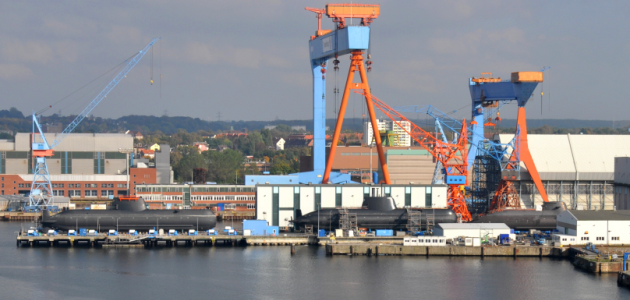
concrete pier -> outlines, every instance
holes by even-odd
[[[408,246],[396,245],[374,244],[326,244],[326,255],[384,255],[407,256],[478,256],[482,257],[487,256],[520,257],[557,257],[568,256],[567,248],[558,248],[543,246],[492,246],[476,247],[454,246]]]

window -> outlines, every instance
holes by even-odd
[[[52,186],[52,188],[57,188],[58,186],[58,185],[54,183],[50,186]]]
[[[4,188],[4,184],[2,182],[1,187]]]
[[[126,187],[126,184],[117,184],[118,189],[119,188],[123,188]]]
[[[64,188],[64,183],[63,185],[62,183],[57,186],[60,188]]]
[[[91,196],[97,196],[98,194],[97,195],[97,190],[91,190]],[[87,191],[86,192],[87,194]]]
[[[107,190],[101,190],[101,197],[107,197]]]
[[[567,241],[567,238],[562,238],[562,241]]]
[[[74,184],[68,184],[69,189],[70,188],[74,188]]]
[[[108,191],[108,195],[112,195],[113,197],[114,193],[114,190],[108,190],[107,193]]]
[[[98,184],[92,183],[90,187],[93,188],[97,188],[98,186]]]
[[[596,240],[599,241],[603,241],[604,239],[604,237],[596,237]]]
[[[65,193],[64,190],[59,190],[55,192],[59,193],[58,194],[58,196],[64,196]]]
[[[619,237],[612,237],[611,240],[615,241],[619,241]]]
[[[24,184],[21,183],[19,184],[18,185],[19,188],[24,188]]]
[[[114,184],[111,184],[111,183],[106,186],[109,188],[113,188],[114,186]]]
[[[107,184],[103,183],[102,185],[101,183],[101,188],[107,188]]]
[[[581,237],[581,240],[584,241],[588,241],[589,239],[589,237]]]
[[[84,186],[85,188],[89,188],[91,186],[89,185],[91,184],[88,183],[84,184]]]
[[[1,177],[1,181],[4,181],[4,177]]]

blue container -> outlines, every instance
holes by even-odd
[[[374,184],[378,184],[379,183],[378,180],[379,180],[378,176],[378,172],[373,172],[372,174],[373,182]]]
[[[393,236],[393,230],[389,229],[380,229],[376,230],[376,236]]]
[[[218,203],[217,206],[217,211],[225,211],[225,204],[223,203]]]
[[[82,236],[86,236],[87,234],[87,229],[85,228],[80,228],[79,231],[79,235]]]
[[[266,230],[267,230],[267,221],[265,220],[243,220],[243,230],[249,230],[251,235],[253,236],[260,235],[264,235]]]
[[[324,229],[320,229],[318,233],[318,237],[325,237],[326,233],[326,231]]]

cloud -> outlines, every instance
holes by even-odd
[[[452,54],[456,55],[475,54],[481,53],[486,49],[520,50],[526,43],[525,33],[521,29],[512,27],[501,30],[496,30],[490,31],[479,29],[475,31],[462,34],[452,37],[447,37],[448,35],[440,32],[439,35],[444,37],[433,38],[429,41],[430,49],[439,54]]]
[[[290,66],[288,61],[274,54],[264,53],[260,50],[252,48],[242,47],[219,47],[199,42],[190,42],[175,55],[177,59],[192,63],[211,65],[223,65],[234,66],[240,68],[245,68],[256,69],[262,66],[269,66],[285,68]]]
[[[0,78],[5,80],[18,79],[23,79],[31,77],[34,73],[29,68],[23,65],[17,64],[0,64]]]
[[[3,43],[0,50],[3,59],[12,62],[33,62],[45,64],[53,60],[54,52],[51,46],[44,42],[38,41],[30,41],[8,40]]]

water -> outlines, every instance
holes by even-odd
[[[149,249],[113,249],[28,247],[16,248],[14,232],[20,229],[20,223],[0,222],[0,299],[199,299],[203,298],[242,299],[500,299],[630,299],[630,290],[616,286],[616,275],[594,275],[575,270],[568,260],[529,258],[510,258],[390,257],[350,257],[344,256],[326,257],[323,247],[301,246],[296,248],[296,255],[290,256],[290,247],[184,247]]]

